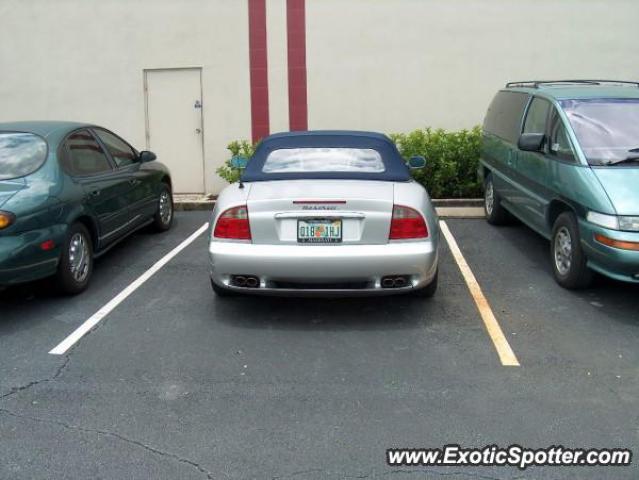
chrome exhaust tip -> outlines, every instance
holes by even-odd
[[[247,282],[247,278],[245,276],[241,275],[237,275],[232,277],[232,282],[231,280],[232,285],[240,287],[244,287],[245,286]]]
[[[405,277],[399,276],[401,277],[396,277],[394,281],[394,287],[397,288],[401,288],[406,286],[407,284],[407,280]]]
[[[250,288],[254,288],[259,286],[259,282],[258,278],[253,276],[248,276],[250,277],[247,277],[245,282],[246,286]]]
[[[384,288],[393,288],[394,286],[394,279],[391,277],[384,277],[383,279],[382,277],[381,286]]]

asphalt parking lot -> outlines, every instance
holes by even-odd
[[[45,282],[0,292],[0,479],[90,478],[126,479],[341,479],[346,478],[571,479],[638,478],[637,467],[536,467],[523,471],[507,467],[394,468],[386,465],[385,450],[392,447],[438,447],[451,443],[472,446],[520,444],[529,447],[627,447],[637,451],[639,436],[639,342],[638,287],[600,278],[592,289],[572,293],[555,285],[548,261],[548,243],[520,224],[496,229],[482,220],[450,219],[446,221],[521,366],[504,366],[449,248],[442,242],[439,291],[432,300],[408,297],[349,299],[215,298],[208,282],[205,234],[201,235],[107,315],[63,356],[48,352],[209,219],[207,212],[180,212],[171,231],[162,235],[140,232],[97,261],[91,289],[78,297],[56,297]]]

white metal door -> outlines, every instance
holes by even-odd
[[[201,68],[186,68],[184,69],[169,69],[145,70],[146,115],[147,129],[147,144],[149,149],[156,153],[158,160],[166,164],[171,170],[174,193],[204,193],[204,176]]]

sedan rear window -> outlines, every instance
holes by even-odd
[[[292,173],[315,172],[343,172],[366,173],[380,173],[386,170],[380,153],[374,149],[358,148],[316,147],[302,148],[278,149],[269,153],[262,168],[263,173]]]
[[[47,153],[47,143],[40,137],[31,133],[9,132],[0,132],[0,180],[4,180],[22,177],[34,172],[44,163]]]

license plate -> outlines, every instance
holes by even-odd
[[[297,237],[299,243],[342,243],[342,219],[299,219],[297,223]]]

